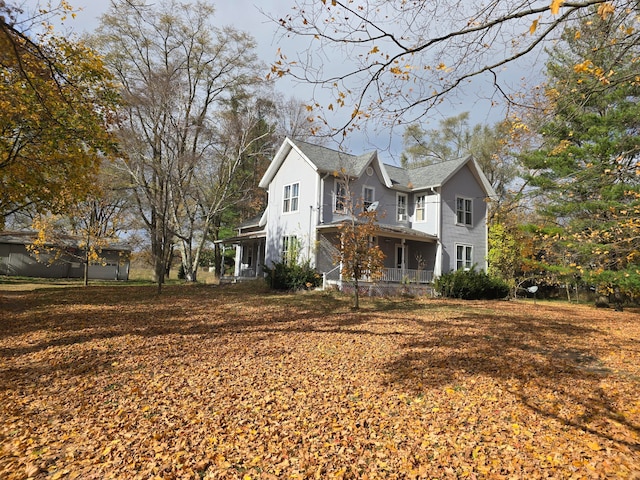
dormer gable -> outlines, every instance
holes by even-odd
[[[381,184],[391,189],[408,192],[412,192],[442,187],[458,172],[464,167],[468,167],[488,197],[495,197],[495,192],[476,161],[471,155],[457,159],[409,169],[385,164],[379,159],[377,150],[360,155],[355,155],[302,141],[294,141],[287,137],[283,142],[259,183],[259,187],[267,189],[285,160],[292,150],[296,151],[299,155],[316,173],[323,174],[342,175],[351,178],[359,178],[369,173],[376,174]]]
[[[487,196],[492,197],[496,195],[493,188],[473,156],[470,155],[453,160],[446,161],[406,170],[408,181],[412,191],[416,191],[430,189],[435,189],[443,186],[463,168],[467,166]]]

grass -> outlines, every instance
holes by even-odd
[[[54,288],[77,287],[84,286],[84,280],[80,278],[58,279],[15,276],[0,275],[0,291],[16,291],[33,290],[47,288]],[[154,284],[153,279],[153,272],[150,268],[133,267],[130,271],[129,280],[125,282],[109,280],[95,280],[89,279],[89,284],[93,286],[146,286]],[[217,284],[219,279],[212,273],[207,271],[198,271],[198,283],[205,284]],[[166,282],[167,285],[180,285],[186,282],[177,278],[177,272],[174,268]]]
[[[616,312],[560,303],[532,302],[468,302],[437,299],[363,298],[360,311],[351,310],[352,299],[334,292],[272,293],[261,282],[234,285],[167,285],[159,297],[152,285],[96,285],[25,291],[0,291],[0,478],[141,478],[637,478],[640,473],[640,311]]]

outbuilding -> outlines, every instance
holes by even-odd
[[[0,275],[48,278],[83,278],[84,272],[82,259],[86,256],[81,237],[65,236],[57,240],[57,244],[48,245],[46,251],[37,255],[28,248],[36,239],[38,235],[34,232],[0,232]],[[88,271],[88,278],[94,280],[128,280],[130,265],[131,247],[115,239],[109,239],[108,241],[100,240],[105,245],[100,248],[100,261],[90,263]]]

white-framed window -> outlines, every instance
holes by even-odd
[[[292,183],[294,184],[285,185],[283,195],[283,213],[294,212],[298,211],[299,199],[299,183]]]
[[[299,251],[299,242],[297,236],[293,235],[283,236],[282,245],[282,256],[283,262],[288,263],[293,263],[297,262],[298,255]]]
[[[456,270],[470,270],[473,266],[473,246],[469,245],[456,244]]]
[[[417,222],[426,221],[426,203],[427,195],[420,195],[416,197],[415,214],[415,221]]]
[[[363,206],[366,211],[374,201],[375,197],[375,191],[373,187],[365,186],[363,186]]]
[[[465,225],[472,226],[472,210],[473,204],[472,199],[465,198],[461,197],[456,197],[456,223],[461,225]]]
[[[403,222],[407,220],[407,195],[399,193],[397,195],[397,222]]]
[[[345,212],[347,207],[347,185],[345,181],[339,180],[337,178],[335,182],[334,209],[335,212]]]

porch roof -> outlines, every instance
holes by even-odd
[[[236,244],[246,240],[251,240],[262,239],[266,238],[266,231],[262,230],[256,231],[243,233],[239,234],[239,235],[215,241],[214,243],[221,244]]]
[[[406,227],[378,224],[376,227],[377,232],[393,238],[411,238],[420,241],[431,242],[435,242],[439,239],[437,236]],[[346,221],[342,220],[326,224],[318,225],[317,230],[329,230],[336,229]]]

